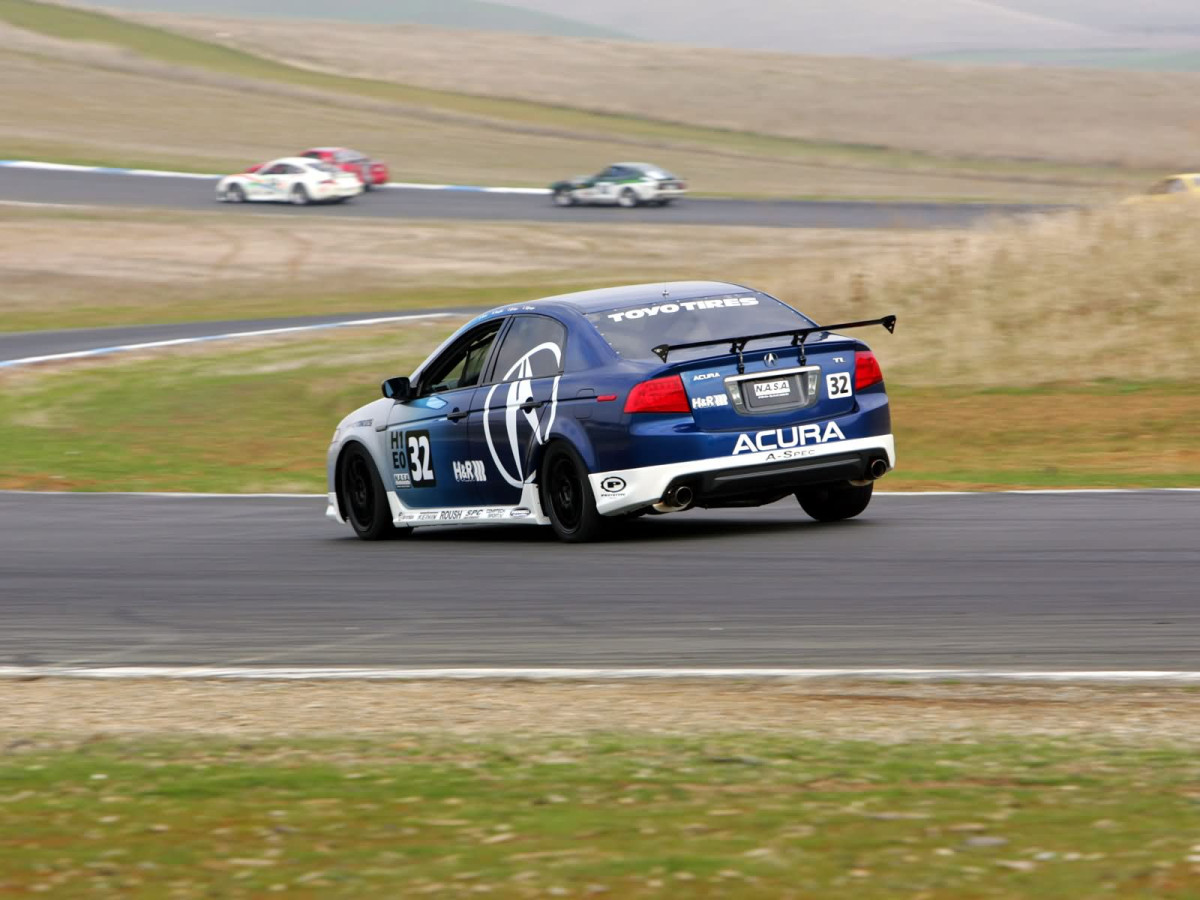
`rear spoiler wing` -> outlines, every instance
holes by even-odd
[[[729,352],[738,354],[738,374],[744,374],[743,350],[750,341],[777,337],[792,337],[791,346],[799,347],[800,365],[806,364],[805,342],[809,336],[816,333],[879,325],[886,329],[889,333],[894,333],[897,317],[892,314],[881,318],[828,325],[820,325],[799,329],[757,334],[731,338],[726,338],[678,344],[662,344],[651,349],[665,364],[672,351],[719,345],[728,343],[730,347]]]

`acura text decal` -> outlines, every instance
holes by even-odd
[[[758,432],[752,435],[744,433],[739,435],[732,455],[750,452],[767,452],[824,443],[833,440],[844,440],[845,436],[835,422],[830,422],[823,428],[817,424],[806,425]]]

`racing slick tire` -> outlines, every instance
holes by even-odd
[[[797,492],[796,497],[804,511],[815,520],[822,522],[831,522],[852,518],[860,514],[867,508],[873,494],[873,484],[859,486],[843,483],[814,486]]]
[[[382,481],[367,451],[360,446],[351,445],[342,456],[338,469],[337,488],[340,504],[347,520],[359,538],[366,541],[376,541],[405,536],[411,532],[411,528],[398,528],[393,524],[390,507]]]
[[[540,483],[543,508],[558,539],[568,543],[584,543],[603,539],[608,532],[611,521],[598,513],[586,467],[576,451],[566,443],[558,442],[550,445],[546,452],[541,466]]]
[[[312,201],[305,187],[300,184],[296,184],[289,195],[289,202],[295,205],[307,205]]]
[[[246,202],[246,196],[244,191],[239,184],[232,184],[223,191],[222,201],[230,203],[241,203]]]
[[[630,188],[626,188],[618,194],[617,204],[623,208],[633,208],[639,206],[641,201],[636,192]]]
[[[567,207],[574,206],[576,202],[570,191],[563,189],[558,189],[553,192],[552,201],[556,206],[563,207]]]

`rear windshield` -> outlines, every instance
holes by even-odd
[[[738,294],[675,302],[665,297],[661,301],[590,314],[586,316],[618,354],[627,359],[657,359],[651,348],[664,344],[682,344],[700,341],[729,339],[757,334],[809,327],[816,324],[782,302],[761,294]],[[671,361],[717,355],[725,351],[719,345],[671,353]],[[750,348],[778,345],[781,338],[750,342]]]

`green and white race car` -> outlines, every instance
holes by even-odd
[[[570,180],[557,182],[551,186],[553,202],[559,206],[586,205],[614,205],[629,208],[641,205],[664,206],[687,194],[687,183],[669,172],[651,164],[627,162],[614,164],[594,176],[579,176]]]

